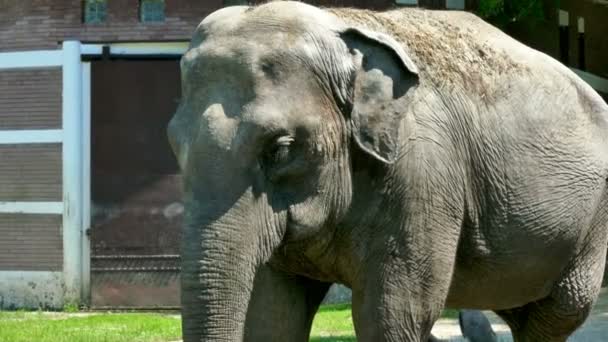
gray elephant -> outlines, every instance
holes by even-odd
[[[183,234],[182,297],[184,341],[306,341],[314,314],[331,283],[342,283],[353,289],[353,318],[358,341],[425,341],[443,307],[495,310],[510,326],[516,341],[564,341],[585,320],[597,296],[602,279],[608,236],[608,105],[586,84],[560,63],[513,40],[469,13],[406,9],[378,12],[349,9],[320,9],[297,2],[272,2],[255,7],[229,7],[209,15],[197,28],[181,63],[183,100],[169,126],[169,136],[184,176],[186,214]]]

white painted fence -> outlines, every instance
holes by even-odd
[[[90,201],[89,180],[89,168],[84,169],[83,159],[89,158],[90,104],[90,64],[81,62],[81,44],[76,41],[66,41],[60,50],[48,50],[0,53],[0,72],[7,70],[58,67],[62,68],[62,128],[43,130],[0,130],[0,144],[25,144],[58,143],[62,144],[63,192],[63,200],[59,202],[0,202],[0,213],[37,214],[54,214],[63,215],[62,223],[63,253],[63,272],[19,271],[0,271],[0,295],[4,305],[25,306],[39,305],[60,306],[66,303],[79,303],[85,298],[83,289],[88,288],[88,269],[83,269],[83,259],[88,260],[88,251],[83,250],[83,244],[88,250],[88,240],[85,233],[88,223],[82,213],[87,212]],[[33,294],[29,284],[33,284],[43,287],[37,289],[38,294]],[[48,303],[39,298],[45,293]]]

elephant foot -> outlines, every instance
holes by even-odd
[[[460,310],[459,315],[459,323],[463,336],[471,342],[493,342],[497,341],[496,335],[492,329],[491,324],[485,315],[481,311],[475,310]]]

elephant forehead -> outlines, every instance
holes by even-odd
[[[274,2],[252,7],[241,6],[222,9],[213,13],[203,20],[195,31],[190,46],[192,50],[214,51],[215,53],[229,55],[241,54],[245,51],[252,56],[261,51],[266,52],[273,50],[287,51],[295,46],[300,45],[303,37],[332,35],[343,26],[342,22],[331,13],[303,3],[297,2]]]
[[[229,7],[216,11],[204,19],[195,31],[195,37],[202,39],[214,35],[224,35],[233,36],[243,34],[250,34],[260,30],[271,32],[296,30],[301,31],[308,31],[313,28],[323,27],[332,28],[337,25],[336,16],[326,11],[304,3],[293,1],[282,1],[280,2],[273,2],[251,7],[247,6]]]

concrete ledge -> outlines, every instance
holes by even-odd
[[[23,308],[36,309],[40,308],[49,309],[57,309],[63,307],[63,277],[62,272],[30,271],[0,271],[0,310]]]
[[[608,95],[608,79],[601,77],[591,73],[574,68],[570,68],[570,69],[597,91]]]
[[[342,285],[338,284],[334,284],[330,289],[327,294],[323,302],[325,304],[331,304],[350,303],[352,298],[352,294],[350,289]]]

